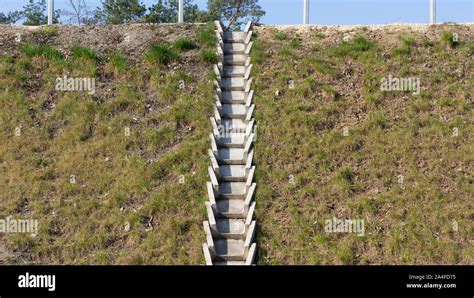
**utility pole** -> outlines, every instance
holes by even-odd
[[[436,24],[436,0],[430,0],[430,24]]]
[[[305,25],[309,23],[309,0],[304,0],[304,9],[303,20],[303,24],[305,24]]]
[[[54,0],[49,0],[48,3],[48,25],[52,25],[53,23],[54,6]]]
[[[183,23],[184,21],[184,0],[179,0],[179,6],[178,17],[178,21],[179,23]]]

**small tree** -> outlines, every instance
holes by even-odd
[[[69,16],[69,20],[68,21],[72,23],[76,23],[79,25],[87,23],[90,18],[91,18],[92,14],[89,10],[85,0],[69,0],[69,4],[72,9],[73,10],[64,11],[62,15]]]
[[[178,0],[158,0],[158,3],[149,7],[149,14],[145,16],[145,21],[153,23],[172,23],[177,22],[178,18]],[[208,21],[209,19],[207,12],[200,10],[196,4],[192,4],[192,0],[184,0],[184,22],[199,22]]]
[[[219,19],[225,23],[227,23],[226,27],[227,29],[234,28],[238,28],[244,23],[248,21],[258,22],[260,18],[266,13],[259,4],[258,6],[258,0],[208,0],[208,8],[210,17],[214,19]]]
[[[46,0],[37,0],[35,3],[35,0],[29,0],[29,4],[23,7],[23,11],[20,12],[22,17],[26,20],[24,20],[23,25],[29,25],[34,26],[47,24],[48,20],[47,13],[47,7]],[[60,10],[55,10],[53,16],[53,23],[58,23],[60,15]]]
[[[0,23],[5,24],[13,24],[17,22],[22,16],[21,17],[21,12],[15,11],[13,12],[9,12],[8,14],[0,13]]]
[[[106,22],[104,12],[100,8],[96,8],[96,9],[82,19],[83,24],[86,25],[92,25],[103,24]]]
[[[144,16],[146,11],[146,7],[138,0],[103,0],[102,5],[103,6],[101,10],[100,9],[96,10],[95,14],[99,19],[103,18],[106,23],[111,24],[121,24],[126,23],[135,22],[139,20]]]

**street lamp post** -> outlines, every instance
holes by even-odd
[[[436,0],[430,0],[430,24],[436,24]]]
[[[184,21],[184,0],[179,0],[179,6],[178,10],[179,8],[178,15],[178,21],[179,23],[183,23]]]
[[[308,24],[309,22],[309,0],[304,0],[304,9],[303,20],[303,24]]]
[[[48,3],[48,25],[52,25],[53,24],[53,20],[54,4],[54,0],[49,0]]]

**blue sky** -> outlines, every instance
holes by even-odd
[[[328,25],[381,24],[398,22],[413,23],[428,23],[428,6],[429,0],[310,0],[310,23]],[[260,20],[263,24],[297,24],[302,22],[303,0],[259,0],[260,4],[268,14]],[[437,22],[474,22],[474,0],[437,0]],[[29,0],[0,0],[0,13],[20,9],[27,4]],[[57,9],[68,9],[68,0],[55,0]],[[92,8],[100,5],[101,0],[85,0]],[[202,8],[206,7],[207,0],[194,0]],[[152,4],[157,0],[141,0],[148,6]]]

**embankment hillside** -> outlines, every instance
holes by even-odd
[[[255,156],[257,184],[258,264],[470,264],[474,262],[473,230],[474,164],[473,127],[474,65],[474,25],[443,24],[434,26],[402,25],[341,27],[327,26],[256,26],[252,54],[257,126]],[[129,25],[84,27],[69,26],[28,27],[0,26],[0,217],[38,219],[38,235],[0,233],[0,264],[204,264],[200,245],[205,241],[202,225],[205,210],[210,122],[214,102],[212,64],[216,62],[214,27],[206,24]],[[57,89],[57,79],[66,78],[94,78],[94,92],[74,92]],[[338,232],[327,227],[326,220],[353,220],[364,225],[357,233]],[[406,88],[394,88],[396,78],[413,83]],[[391,80],[391,84],[383,87],[384,80]]]
[[[7,263],[84,264],[201,264],[202,225],[207,163],[206,154],[210,124],[208,118],[212,110],[213,89],[210,71],[216,58],[214,26],[199,25],[142,25],[89,27],[61,26],[31,28],[0,26],[0,106],[0,218],[14,217],[38,219],[39,229],[36,238],[26,234],[0,234],[0,261]],[[57,89],[57,78],[95,78],[95,92],[78,92]]]
[[[265,26],[255,28],[257,39],[253,52],[254,63],[258,64],[254,75],[258,129],[256,153],[258,193],[257,197],[260,253],[259,262],[266,264],[472,264],[474,259],[472,222],[473,218],[474,128],[473,124],[474,68],[474,25],[445,24],[436,26],[414,25],[358,26],[341,27]],[[364,220],[364,233],[327,232],[326,220],[335,219]],[[418,88],[398,92],[394,80],[391,88],[384,88],[383,83],[391,77],[420,83]]]

